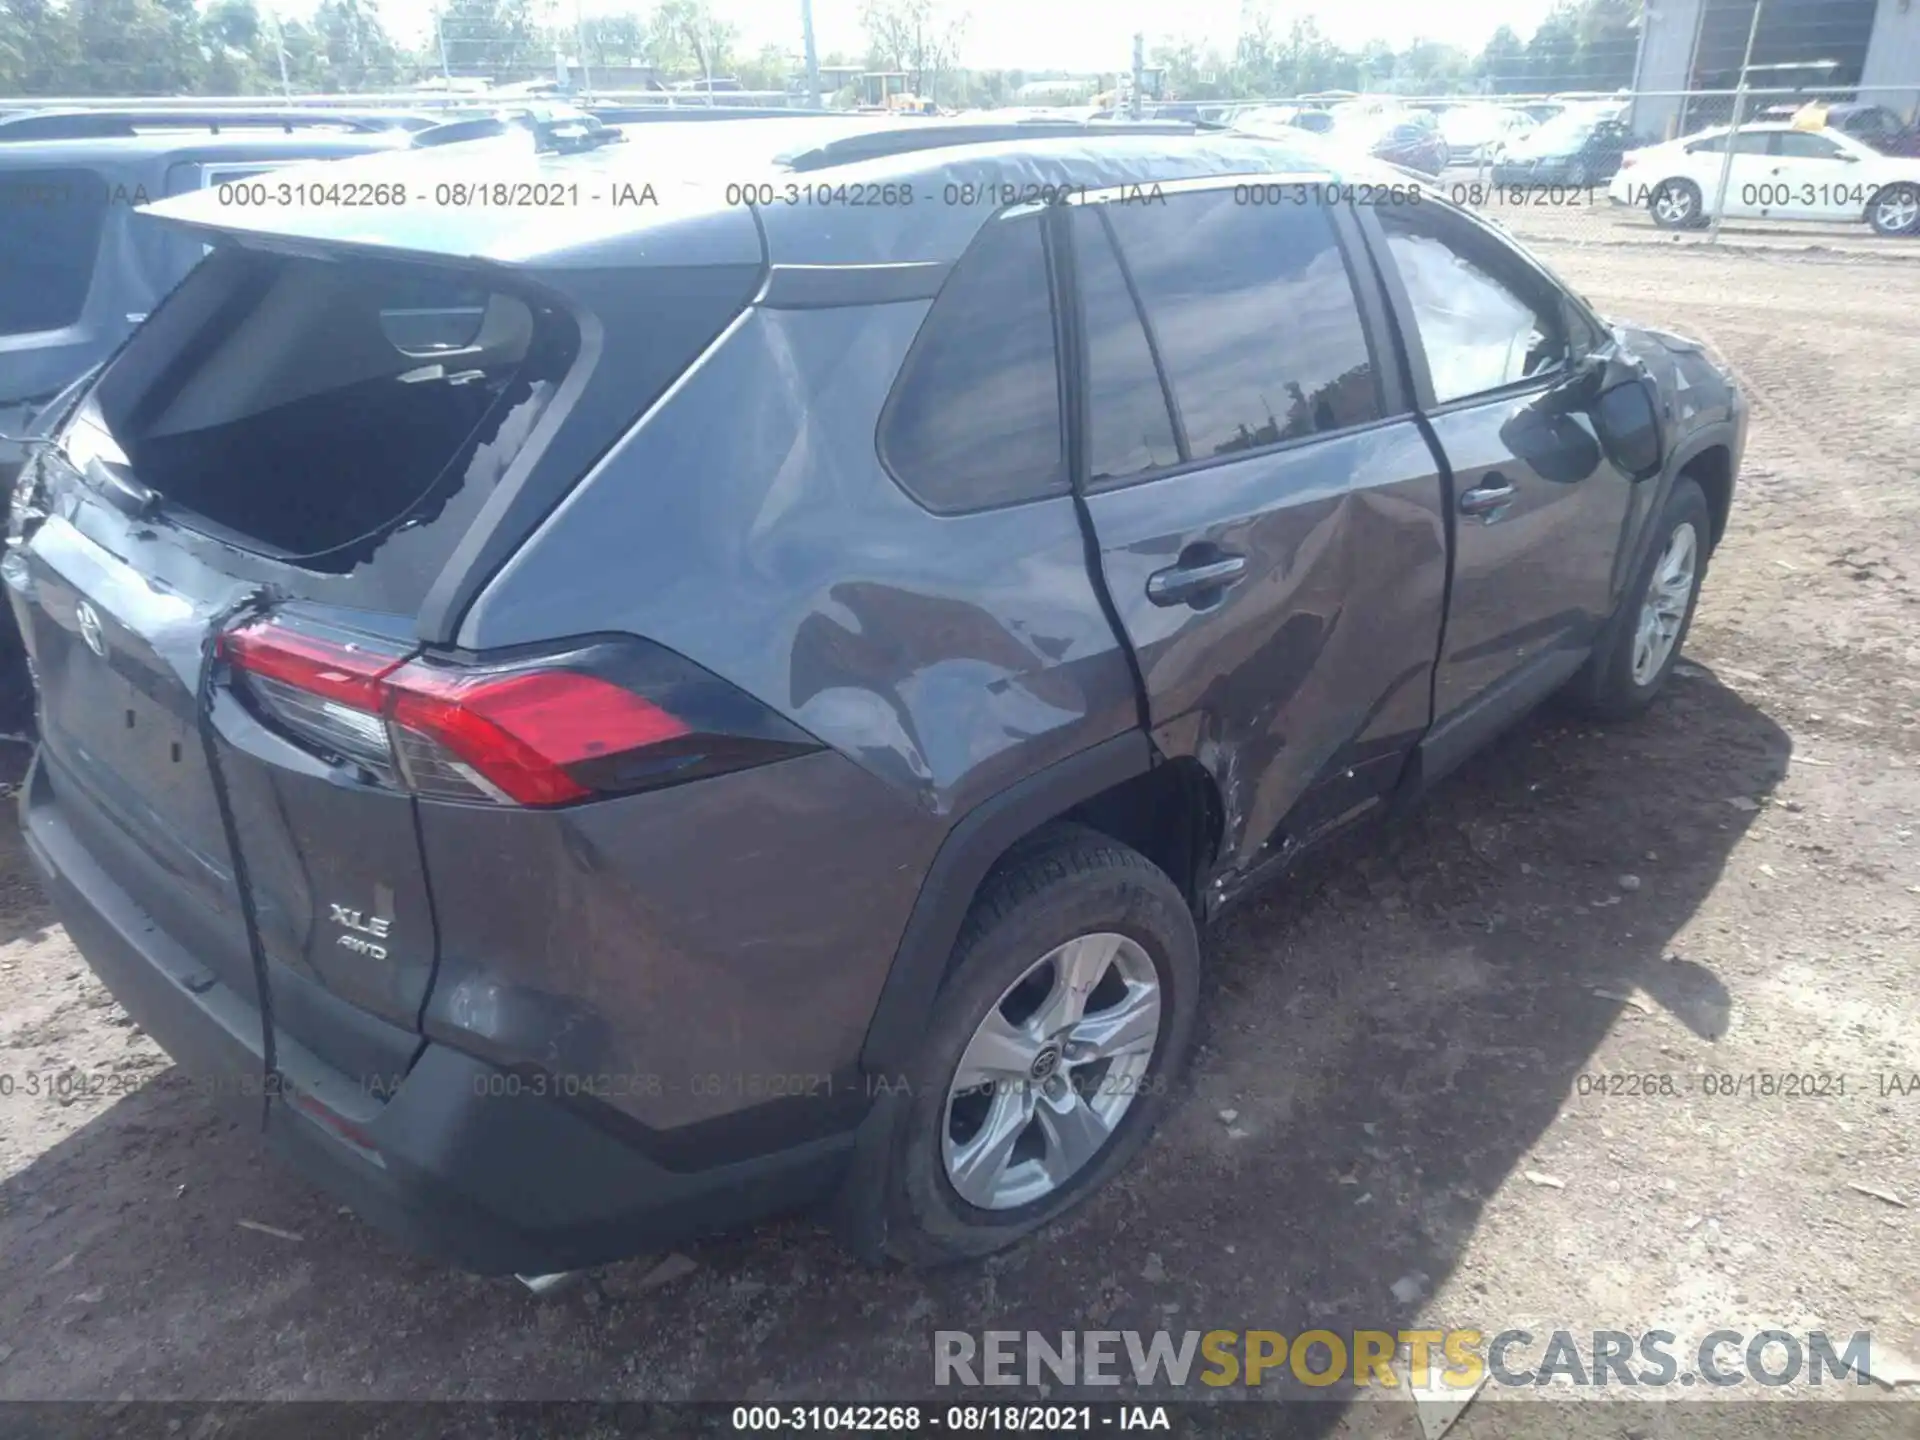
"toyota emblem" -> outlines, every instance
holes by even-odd
[[[76,608],[76,617],[81,637],[89,649],[98,657],[105,658],[106,648],[101,621],[95,609],[87,601],[81,601]]]

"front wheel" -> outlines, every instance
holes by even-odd
[[[887,1182],[887,1249],[898,1259],[923,1266],[985,1255],[1005,1248],[1086,1197],[1133,1159],[1172,1100],[1170,1089],[1191,1040],[1199,976],[1198,941],[1192,914],[1169,877],[1137,852],[1089,829],[1066,827],[1041,836],[1002,862],[975,900],[939,996],[896,1135]]]
[[[1909,236],[1920,230],[1920,188],[1910,183],[1900,183],[1885,187],[1875,195],[1868,208],[1868,221],[1876,233],[1889,237]]]
[[[1697,228],[1705,220],[1703,199],[1700,188],[1691,181],[1683,179],[1670,179],[1659,184],[1649,196],[1649,208],[1655,224],[1661,228],[1676,230]]]
[[[1712,518],[1704,495],[1696,481],[1684,476],[1677,481],[1662,512],[1656,533],[1623,603],[1583,670],[1569,687],[1568,696],[1580,709],[1599,718],[1626,718],[1644,711],[1661,692],[1677,660],[1693,617],[1712,542]]]

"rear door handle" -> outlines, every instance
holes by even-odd
[[[1193,602],[1205,596],[1207,592],[1220,590],[1239,582],[1246,567],[1246,558],[1236,555],[1219,555],[1214,558],[1193,563],[1182,563],[1154,573],[1149,577],[1146,586],[1147,598],[1156,605],[1169,606]]]
[[[1492,518],[1515,499],[1516,491],[1512,484],[1496,476],[1489,476],[1490,483],[1469,490],[1460,496],[1457,507],[1464,514]]]

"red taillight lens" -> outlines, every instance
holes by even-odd
[[[570,776],[566,767],[646,748],[689,734],[687,725],[648,700],[594,676],[567,670],[548,670],[494,677],[465,675],[415,663],[392,676],[387,714],[392,724],[437,742],[471,768],[474,775],[519,805],[556,805],[585,798],[595,792]],[[404,743],[399,747],[404,765],[414,757]],[[418,767],[408,764],[410,779]]]
[[[554,806],[750,766],[817,748],[817,742],[731,686],[673,654],[636,639],[598,641],[560,654],[502,664],[466,665],[413,658],[385,642],[275,617],[251,622],[221,637],[221,655],[248,679],[248,690],[270,718],[295,737],[427,798],[528,806]]]
[[[1622,154],[1620,162],[1620,169],[1624,170],[1632,168],[1639,163],[1639,155],[1632,153]]]
[[[376,649],[343,636],[338,638],[295,628],[274,620],[259,620],[221,636],[221,654],[237,668],[284,683],[328,700],[375,713],[381,708],[382,680],[404,661],[404,652]]]

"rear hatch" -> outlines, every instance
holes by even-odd
[[[109,368],[49,449],[35,458],[17,503],[6,573],[38,678],[43,768],[64,820],[116,885],[225,984],[257,1006],[270,996],[278,1046],[311,1045],[331,1067],[366,1081],[405,1070],[435,961],[434,924],[408,790],[395,783],[380,722],[270,673],[228,674],[234,630],[275,637],[280,655],[331,655],[322,671],[391,669],[417,650],[415,616],[427,591],[540,417],[578,350],[574,323],[541,297],[440,267],[267,255],[232,249],[210,258]],[[248,898],[265,965],[248,942]]]
[[[531,268],[456,256],[395,254],[343,238],[241,236],[217,247],[136,333],[29,463],[14,497],[3,573],[39,680],[40,771],[26,804],[51,806],[109,883],[232,993],[258,1008],[267,1069],[341,1074],[378,1098],[416,1058],[439,945],[418,805],[552,806],[694,775],[733,745],[778,754],[787,737],[728,732],[737,704],[711,704],[708,679],[632,640],[561,637],[537,654],[465,655],[446,643],[467,598],[745,305],[765,273],[751,218],[728,214],[724,242],[690,265]],[[647,700],[670,694],[680,719]]]

